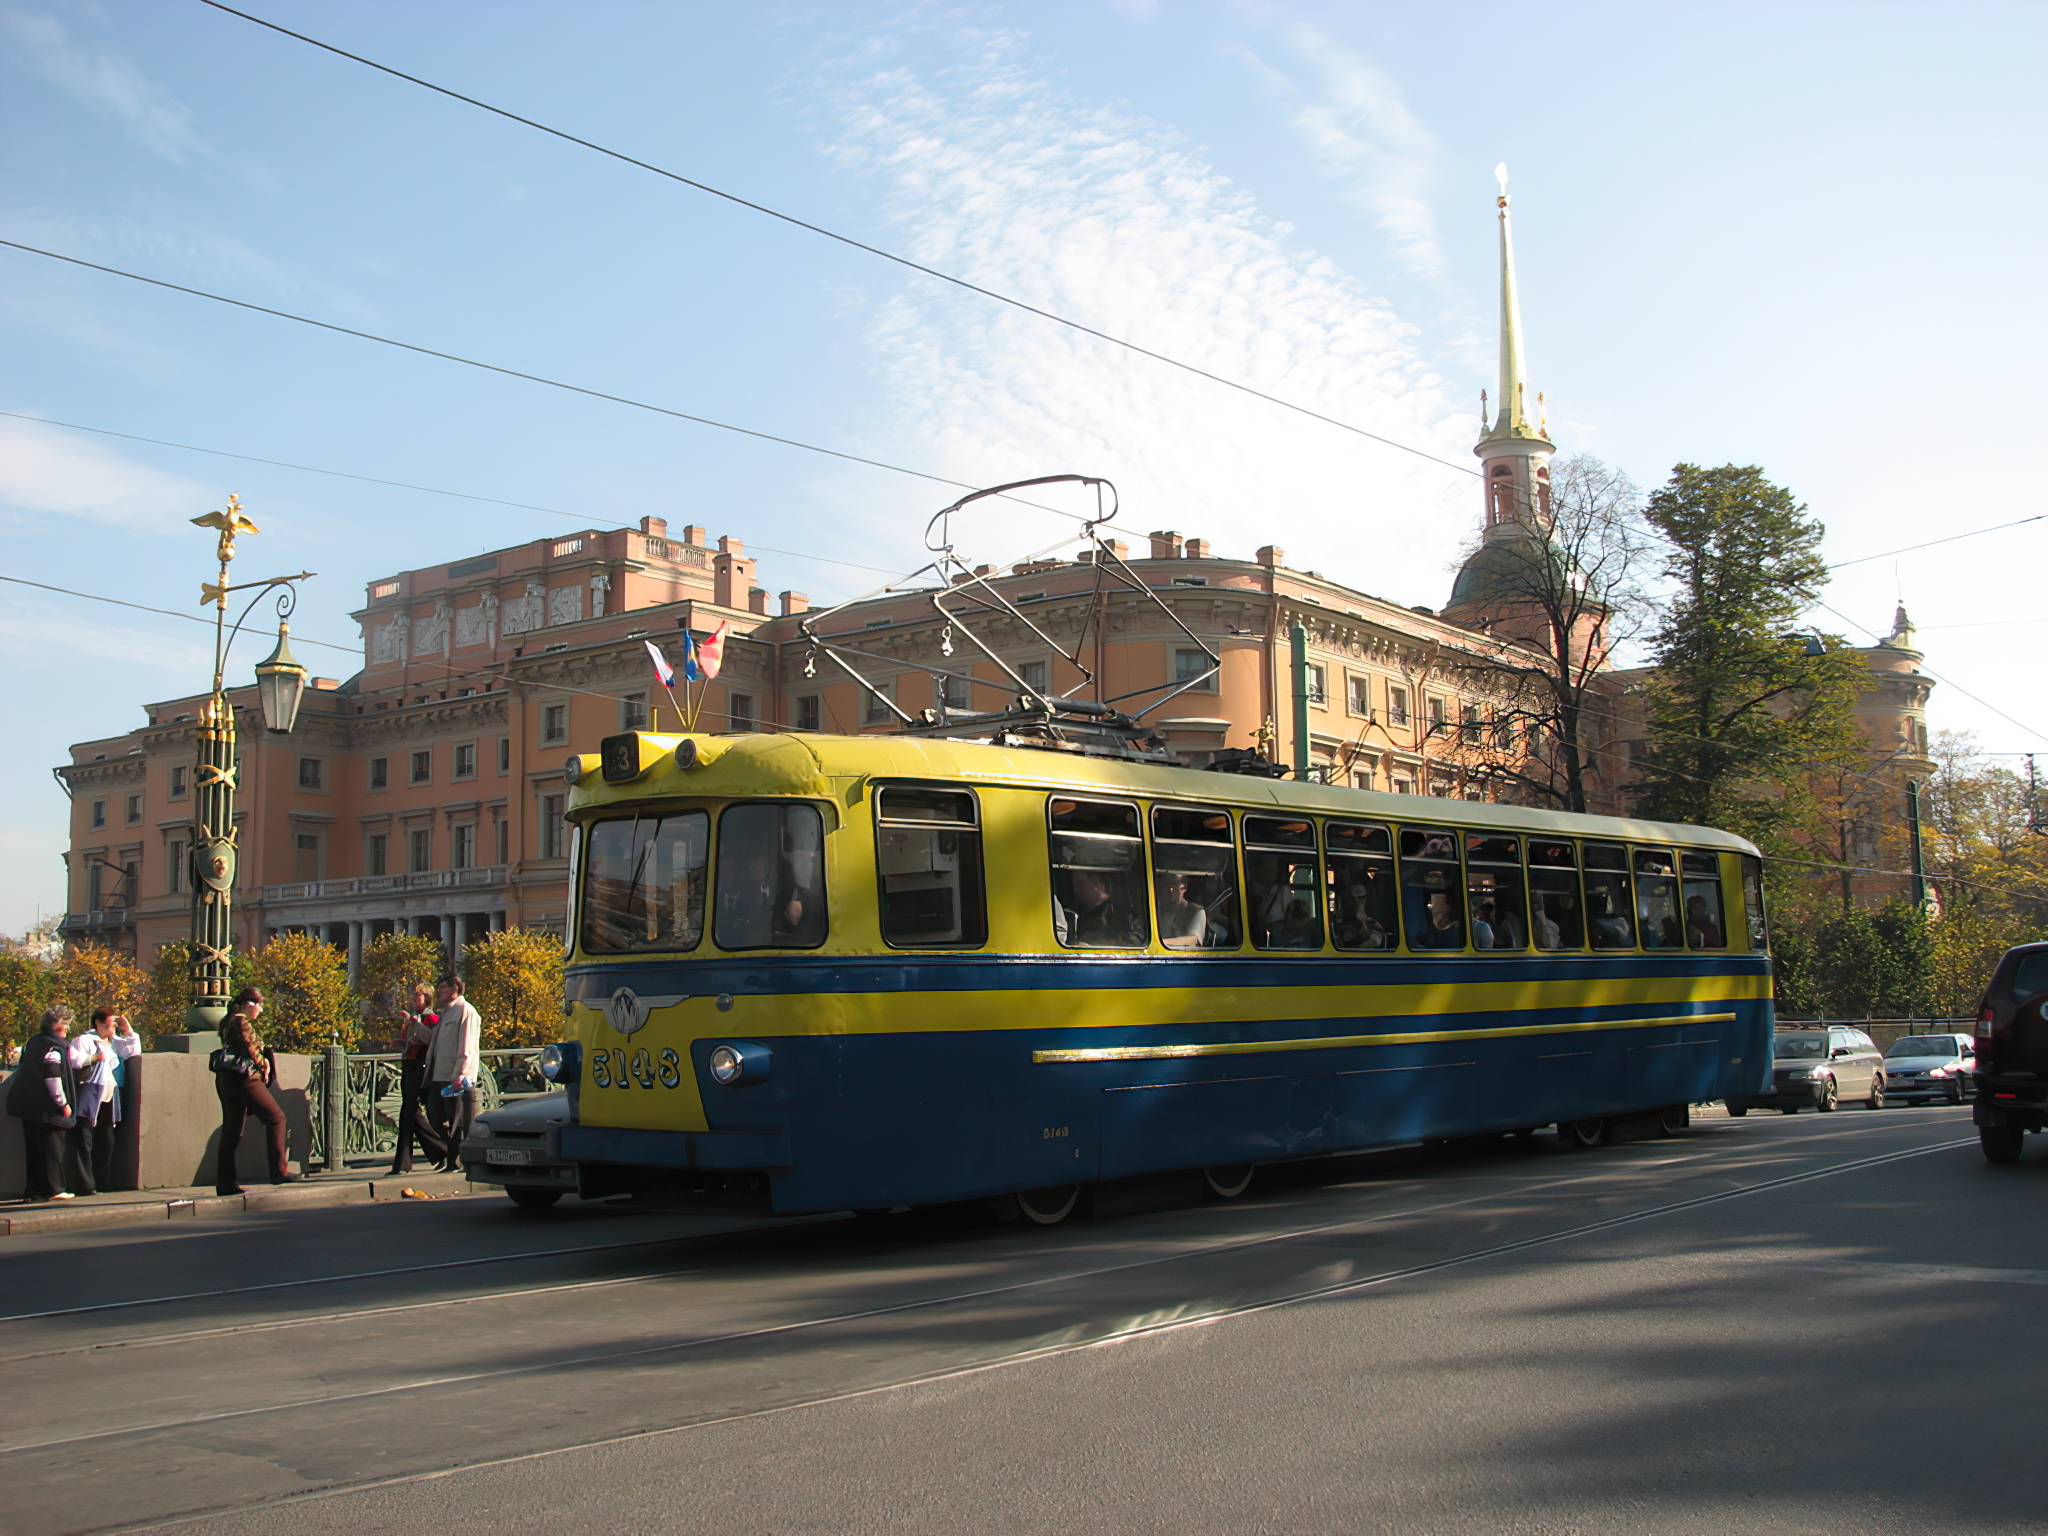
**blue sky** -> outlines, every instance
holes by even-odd
[[[1493,165],[1512,167],[1530,371],[1563,452],[1591,451],[1654,487],[1677,461],[1759,463],[1828,523],[1830,556],[1847,560],[2048,511],[2028,466],[2043,329],[2039,6],[1227,4],[698,5],[249,1],[278,23],[1467,464],[1494,347]],[[1293,562],[1404,602],[1438,604],[1478,508],[1469,476],[1278,410],[297,43],[190,0],[0,3],[0,237],[974,484],[1069,470],[1114,478],[1131,528],[1174,527],[1236,555],[1279,541]],[[260,465],[0,417],[0,573],[165,607],[193,607],[209,541],[185,521],[237,492],[262,529],[237,574],[315,569],[294,632],[344,642],[368,579],[593,522],[698,521],[757,548],[763,585],[843,598],[911,564],[940,487],[0,250],[1,411],[557,509],[562,517]],[[203,629],[12,586],[0,611],[1,692],[20,739],[0,777],[0,930],[61,905],[62,799],[47,773],[72,743],[139,723],[141,704],[204,684]],[[1841,571],[1827,602],[1879,630],[1902,594],[1948,687],[1936,691],[1935,727],[1976,730],[1988,750],[2048,752],[2039,667],[2045,522]],[[973,559],[1016,559],[1059,531],[1007,515],[961,533]],[[346,676],[346,656],[306,646],[307,660]]]

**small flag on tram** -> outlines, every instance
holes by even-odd
[[[644,641],[661,685],[666,689],[672,688],[675,679],[673,668],[652,641]]]
[[[722,666],[723,649],[729,624],[722,622],[703,640],[699,641],[693,636],[687,636],[684,666],[685,677],[692,682],[716,678]]]

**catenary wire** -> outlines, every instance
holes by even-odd
[[[2048,514],[2038,514],[2005,524],[1954,535],[1904,548],[1833,563],[1826,568],[1830,571],[1840,570],[1849,566],[1920,550],[1955,541],[2004,530],[2047,519]]]
[[[1940,682],[2037,738],[2048,741],[2048,734],[2022,721],[1926,666],[1924,660],[1918,664],[1920,671]],[[1881,643],[1883,639],[1873,631],[1824,602],[1816,601],[1815,606]]]
[[[324,330],[629,407],[959,489],[981,489],[969,483],[872,458],[718,420],[325,321],[1,238],[0,245],[68,264]],[[1085,524],[1092,519],[1012,495],[1004,498]],[[1096,524],[1138,538],[1146,535],[1110,524]]]
[[[0,410],[0,416],[198,453],[227,457],[247,462],[361,481],[368,483],[544,513],[580,521],[592,529],[632,529],[637,525],[585,519],[581,513],[437,487],[431,487],[318,466],[308,466],[225,450],[175,442],[19,412]],[[760,551],[838,565],[869,572],[892,574],[886,569],[809,553],[750,543],[749,547]]]
[[[121,606],[210,626],[215,621],[200,616],[40,582],[0,573],[0,580],[70,597]],[[311,638],[295,633],[291,638],[298,643],[321,647],[360,657],[363,653],[360,646],[346,646]]]
[[[203,4],[390,76],[833,241],[1209,381],[1477,479],[1481,471],[1176,358],[930,266],[750,200],[394,68],[214,0],[200,0]]]

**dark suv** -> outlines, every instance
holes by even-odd
[[[1843,1100],[1859,1100],[1872,1109],[1882,1109],[1885,1097],[1884,1059],[1871,1038],[1861,1030],[1845,1026],[1779,1029],[1775,1037],[1772,1090],[1763,1095],[1731,1095],[1724,1101],[1729,1116],[1745,1116],[1751,1108],[1777,1108],[1788,1115],[1806,1107],[1829,1113]]]
[[[1985,1158],[1997,1164],[2018,1161],[2026,1131],[2041,1131],[2048,1122],[2048,943],[2035,943],[2011,948],[2001,957],[1982,1000],[1975,1035],[1977,1071],[1973,1114]]]

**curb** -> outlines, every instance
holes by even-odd
[[[407,1187],[438,1198],[498,1192],[495,1185],[472,1186],[465,1176],[454,1174],[418,1174],[392,1178],[335,1177],[314,1179],[288,1185],[260,1187],[238,1196],[175,1195],[159,1200],[132,1200],[95,1205],[73,1204],[0,1209],[0,1236],[64,1232],[96,1227],[143,1224],[396,1201]]]

